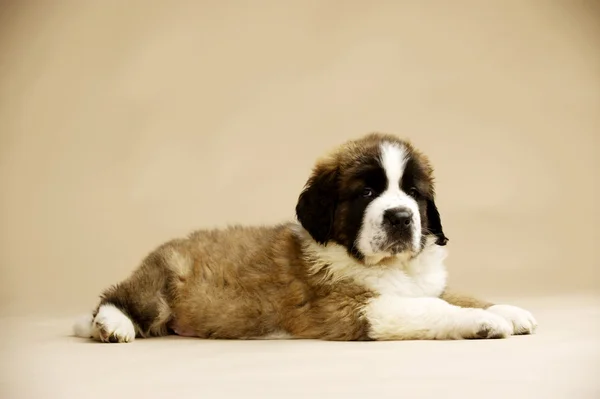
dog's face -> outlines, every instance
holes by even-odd
[[[423,249],[428,237],[434,237],[436,245],[445,245],[448,240],[443,232],[440,216],[434,201],[434,189],[432,169],[426,157],[415,149],[407,142],[391,135],[371,134],[364,138],[346,143],[327,157],[319,161],[300,196],[296,209],[298,219],[314,240],[321,244],[332,242],[345,246],[351,256],[369,263],[376,263],[385,258],[401,255],[415,256]]]

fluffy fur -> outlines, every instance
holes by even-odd
[[[503,338],[513,334],[529,334],[535,330],[536,322],[530,313],[514,306],[494,304],[451,292],[446,287],[446,237],[435,201],[433,170],[427,158],[408,142],[391,135],[375,133],[346,143],[318,161],[299,197],[296,209],[298,221],[267,227],[235,226],[223,229],[197,231],[185,238],[169,241],[150,253],[128,279],[106,290],[94,311],[75,324],[75,335],[105,342],[131,342],[136,338],[174,334],[204,338],[237,339],[276,339],[305,338],[331,340],[392,340],[425,339]]]

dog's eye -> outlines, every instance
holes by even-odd
[[[408,194],[412,197],[416,199],[419,198],[420,195],[418,191],[415,187],[413,187],[409,190]]]
[[[363,189],[362,194],[363,197],[368,198],[372,197],[374,195],[374,191],[371,188],[367,187]]]

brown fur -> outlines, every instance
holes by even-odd
[[[494,305],[493,303],[476,298],[472,296],[467,295],[451,291],[447,289],[442,293],[441,298],[442,299],[449,303],[460,307],[469,308],[477,308],[486,309]]]
[[[317,338],[333,340],[367,340],[368,325],[359,312],[371,294],[354,284],[346,283],[333,285],[323,284],[320,275],[307,275],[307,260],[302,254],[300,238],[293,230],[295,226],[287,224],[274,227],[231,227],[227,229],[195,232],[186,239],[172,241],[160,247],[146,258],[140,267],[128,279],[106,291],[101,302],[115,304],[134,321],[138,335],[144,337],[164,335],[171,329],[182,335],[227,339],[259,337],[274,333],[286,332],[297,338]]]

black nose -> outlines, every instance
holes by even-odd
[[[394,209],[389,209],[385,211],[384,217],[386,221],[395,227],[407,227],[411,225],[412,219],[412,213],[409,209],[403,208],[392,208]]]

